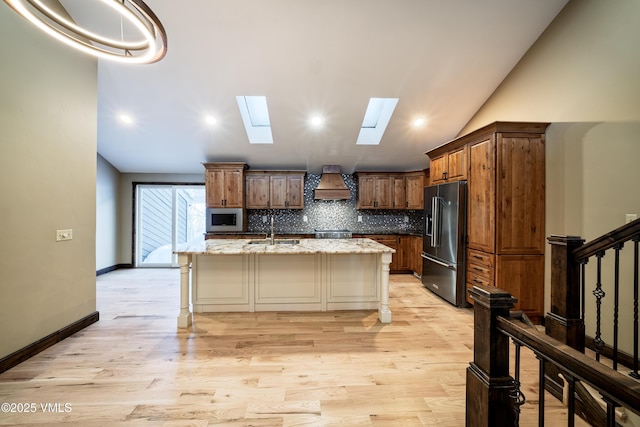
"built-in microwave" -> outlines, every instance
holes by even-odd
[[[206,208],[206,231],[209,232],[234,231],[243,231],[243,208]]]

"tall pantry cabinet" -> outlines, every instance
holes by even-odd
[[[545,131],[549,123],[495,122],[428,152],[429,158],[438,158],[444,154],[465,148],[468,156],[466,167],[468,184],[467,221],[466,283],[469,290],[474,284],[493,285],[509,292],[519,300],[514,310],[522,310],[536,323],[543,318],[544,302],[544,260],[545,238],[544,222],[545,208]]]

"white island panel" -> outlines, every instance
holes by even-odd
[[[223,255],[219,256],[195,255],[192,264],[192,279],[193,283],[192,292],[193,307],[195,312],[203,312],[214,311],[248,311],[250,299],[250,261],[248,255]]]
[[[343,255],[332,255],[328,257],[328,278],[329,284],[328,288],[329,292],[328,299],[328,303],[339,302],[376,302],[380,300],[380,288],[379,273],[380,269],[379,256],[371,254],[345,254]],[[365,304],[360,307],[364,308],[369,306]],[[375,303],[371,307],[375,308]]]
[[[321,284],[319,272],[319,255],[264,255],[256,256],[256,271],[255,286],[256,304],[278,304],[278,306],[273,306],[272,309],[296,309],[288,304],[311,303],[319,304],[316,309],[320,309],[321,297]]]

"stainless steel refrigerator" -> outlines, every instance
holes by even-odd
[[[424,215],[425,223],[423,241],[423,262],[422,281],[423,285],[455,306],[466,306],[465,295],[465,251],[466,229],[466,206],[467,186],[466,180],[449,183],[426,187],[424,199],[425,209]]]

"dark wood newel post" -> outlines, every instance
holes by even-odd
[[[498,331],[496,320],[498,316],[509,317],[509,311],[518,301],[507,292],[491,286],[476,285],[470,291],[470,295],[474,302],[474,360],[467,369],[466,388],[466,427],[475,427],[513,426],[515,420],[514,403],[510,395],[514,388],[513,378],[509,374],[509,338]]]
[[[551,236],[547,239],[551,247],[551,277],[550,310],[545,317],[545,326],[546,334],[584,353],[585,344],[584,337],[584,324],[581,313],[580,264],[573,261],[572,252],[584,244],[584,240],[577,236]]]
[[[551,235],[547,240],[551,247],[551,261],[550,310],[545,317],[545,330],[546,334],[584,353],[585,343],[585,333],[584,324],[581,314],[580,264],[573,260],[572,252],[584,244],[584,240],[577,236],[559,236]],[[560,372],[557,366],[545,361],[545,388],[557,398],[562,399],[564,381],[558,376]]]

